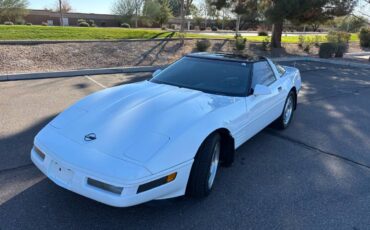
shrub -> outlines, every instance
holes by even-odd
[[[332,43],[321,43],[320,46],[319,53],[319,57],[322,58],[329,58],[333,57],[334,53],[335,55],[336,49],[336,45]]]
[[[235,48],[240,51],[244,50],[246,45],[246,38],[238,37],[237,39],[236,37],[235,44]]]
[[[14,23],[10,21],[6,21],[5,20],[4,25],[14,25]]]
[[[212,26],[212,31],[217,31],[219,29],[215,26]]]
[[[85,22],[80,22],[78,25],[81,27],[90,27],[89,22],[88,24],[85,20]]]
[[[301,35],[298,38],[298,47],[302,49],[304,49],[302,50],[308,53],[310,52],[311,48],[315,43],[315,42],[312,38],[308,37],[305,37]]]
[[[268,32],[263,30],[259,30],[261,31],[258,31],[258,36],[268,36]]]
[[[161,30],[166,30],[168,29],[164,26],[162,26]]]
[[[327,36],[327,41],[333,43],[348,43],[350,39],[351,35],[350,33],[339,31],[330,31]]]
[[[242,38],[242,35],[239,33],[235,34],[234,37],[235,39]]]
[[[32,26],[32,23],[26,23],[27,26]]]
[[[200,31],[202,31],[206,30],[206,28],[202,26],[200,27]]]
[[[262,50],[267,51],[270,47],[270,37],[265,37],[262,42]]]
[[[95,21],[91,19],[89,21],[88,19],[88,24],[92,27],[96,27]]]
[[[121,26],[123,28],[130,28],[130,25],[127,23],[122,23]]]
[[[211,45],[210,41],[207,39],[201,39],[203,40],[198,40],[196,43],[196,47],[198,51],[203,52],[207,50]]]
[[[298,46],[301,48],[303,48],[303,45],[305,41],[305,39],[303,35],[299,35],[298,40]]]
[[[361,46],[364,47],[370,47],[370,28],[362,28],[359,35],[360,43]]]
[[[347,44],[341,43],[340,43],[336,44],[335,58],[336,57],[341,57],[339,58],[343,57],[344,53],[346,52],[348,48]]]
[[[343,54],[347,51],[348,47],[348,43],[350,39],[351,34],[350,34],[346,32],[336,31],[332,31],[328,33],[327,38],[328,42],[333,44],[335,48],[335,57],[343,57]]]
[[[320,46],[321,41],[322,43],[322,38],[318,35],[315,35],[314,41],[314,45],[319,48]]]
[[[25,20],[21,19],[16,19],[15,24],[18,25],[24,25],[25,24]]]

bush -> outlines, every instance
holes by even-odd
[[[217,31],[219,29],[215,26],[213,26],[212,29],[212,31]]]
[[[272,38],[269,37],[267,37],[263,39],[262,44],[262,50],[266,51],[269,50],[270,46],[270,39]]]
[[[81,27],[90,27],[89,22],[88,24],[85,20],[85,22],[80,22],[78,25]]]
[[[130,25],[127,23],[122,23],[121,26],[123,28],[130,28]]]
[[[24,25],[25,24],[25,20],[21,19],[16,19],[15,24],[18,25]]]
[[[239,33],[235,34],[234,37],[235,39],[242,38],[242,35]]]
[[[263,30],[259,31],[258,32],[258,36],[268,36],[268,32]]]
[[[168,29],[164,26],[162,26],[161,30],[166,30]]]
[[[244,50],[246,45],[246,40],[247,42],[246,38],[238,37],[237,39],[236,37],[235,44],[235,48],[240,51]]]
[[[312,38],[308,37],[305,37],[301,35],[298,38],[298,47],[302,49],[304,49],[302,50],[308,53],[310,52],[311,48],[315,43],[315,42]]]
[[[26,23],[27,26],[32,26],[32,23]]]
[[[315,35],[314,41],[314,45],[318,48],[320,47],[320,43],[322,42],[322,38],[318,35]]]
[[[337,44],[336,45],[335,57],[343,58],[341,57],[343,57],[345,52],[346,52],[348,48],[347,44],[341,43]]]
[[[332,43],[321,43],[320,46],[319,53],[319,57],[322,58],[329,58],[333,57],[334,53],[335,55],[336,49],[336,45]]]
[[[330,31],[327,36],[327,41],[333,43],[348,43],[350,39],[351,35],[350,33],[339,31]]]
[[[305,41],[305,39],[303,35],[299,35],[298,40],[298,46],[301,48],[303,48],[303,45]]]
[[[343,54],[347,51],[348,47],[348,43],[350,39],[351,36],[352,35],[346,32],[336,31],[332,31],[328,33],[327,38],[328,42],[333,44],[335,47],[335,57],[343,57]]]
[[[4,25],[14,25],[14,23],[10,21],[6,21],[5,20]]]
[[[361,46],[364,47],[370,47],[370,28],[362,28],[359,35],[360,43]]]
[[[207,39],[201,39],[203,40],[198,40],[196,43],[196,47],[198,51],[203,52],[207,50],[211,45],[210,41]]]
[[[95,21],[91,19],[89,21],[88,19],[88,24],[92,27],[96,27]]]

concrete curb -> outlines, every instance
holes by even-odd
[[[325,59],[310,57],[283,57],[279,58],[273,58],[271,59],[278,62],[289,61],[301,61],[316,62],[329,64],[345,66],[346,67],[354,67],[370,69],[370,64],[353,62],[354,61],[341,60]]]
[[[54,44],[73,43],[99,43],[120,42],[151,42],[172,41],[177,41],[181,39],[179,38],[162,38],[158,39],[127,39],[105,40],[0,40],[0,45],[29,45],[50,44]],[[207,40],[232,40],[232,38],[228,39],[229,38],[211,38]],[[198,40],[202,38],[200,38],[186,38],[183,40]]]
[[[55,78],[68,77],[74,77],[88,75],[112,74],[123,73],[153,72],[158,69],[166,67],[168,65],[163,65],[161,66],[150,66],[128,67],[109,68],[93,69],[87,69],[67,71],[51,72],[34,73],[12,74],[4,75],[0,75],[0,81],[28,80],[35,79]],[[301,61],[316,62],[330,64],[339,65],[347,67],[353,67],[370,69],[370,64],[351,62],[352,61],[341,60],[323,59],[311,57],[282,57],[278,58],[272,58],[273,61],[281,62],[288,61]]]
[[[111,74],[126,73],[150,72],[153,72],[158,69],[166,67],[166,65],[162,66],[151,66],[129,67],[108,68],[94,69],[87,69],[67,71],[50,72],[30,73],[12,74],[4,75],[0,75],[0,81],[5,81],[26,80],[39,79],[50,78],[73,77],[89,75]]]

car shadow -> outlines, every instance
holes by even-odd
[[[4,137],[0,137],[0,172],[19,167],[30,164],[31,163],[30,156],[30,152],[33,146],[33,142],[34,138],[38,132],[57,115],[52,115],[42,118],[40,121],[36,122],[31,126],[17,133]]]

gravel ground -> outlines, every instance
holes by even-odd
[[[35,72],[40,72],[94,68],[129,66],[162,65],[170,63],[187,53],[194,51],[196,40],[187,40],[183,46],[177,41],[113,42],[68,43],[58,44],[18,45],[0,45],[0,74]],[[307,55],[294,44],[285,44],[283,49],[274,50],[273,52],[262,52],[259,44],[248,44],[246,52],[252,52],[257,55],[276,56],[301,55]],[[214,52],[221,51],[232,51],[233,45],[228,41],[218,40],[220,41],[212,41],[212,47],[208,50]],[[350,52],[358,52],[360,48],[355,45],[350,47]],[[311,51],[313,55],[317,54],[317,48],[313,47]]]

